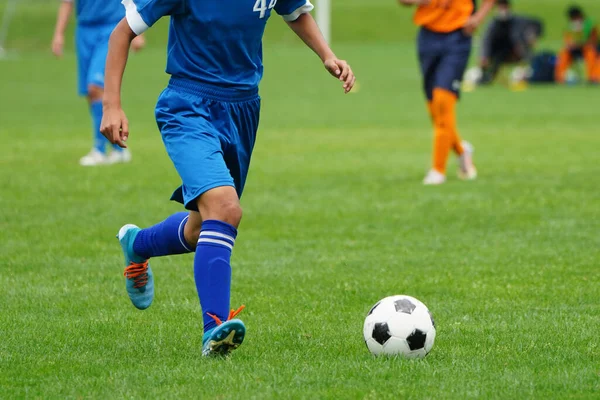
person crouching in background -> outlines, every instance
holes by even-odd
[[[482,42],[479,66],[482,72],[479,84],[488,84],[493,82],[501,67],[508,64],[524,63],[528,64],[533,52],[535,44],[543,32],[543,24],[539,19],[520,16],[512,13],[510,0],[498,0],[496,4],[496,14],[486,31]]]
[[[578,6],[572,6],[567,10],[567,14],[569,21],[569,25],[565,33],[565,45],[558,55],[555,73],[556,82],[561,83],[565,83],[567,73],[573,62],[580,59],[584,60],[586,68],[586,76],[589,83],[600,83],[600,62],[598,62],[598,29],[593,20],[586,17],[582,9]]]

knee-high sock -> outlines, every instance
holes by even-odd
[[[218,317],[221,321],[225,321],[229,313],[231,284],[231,268],[230,261],[233,247],[237,233],[236,228],[224,222],[216,220],[207,220],[202,222],[202,229],[197,244],[194,262],[194,275],[203,315],[204,331],[206,332],[216,326],[216,322],[210,315]]]
[[[593,74],[592,80],[596,82],[600,83],[600,52],[597,56]]]
[[[109,141],[104,137],[100,131],[100,129],[103,113],[103,108],[102,101],[95,101],[91,102],[89,108],[92,119],[93,125],[93,149],[105,154],[106,150],[105,146]]]
[[[459,156],[464,151],[457,131],[455,110],[456,108],[457,96],[452,92],[445,89],[435,88],[433,94],[432,106],[431,106],[434,124],[433,169],[443,174],[446,172],[446,165],[450,150],[453,149]]]
[[[153,226],[141,230],[137,235],[133,244],[133,250],[137,256],[144,260],[153,257],[189,253],[194,251],[192,247],[186,242],[184,235],[184,228],[189,216],[188,212],[180,212],[170,216],[165,220]]]
[[[587,78],[589,81],[593,81],[596,79],[595,74],[596,72],[597,54],[596,48],[593,46],[585,46],[583,49],[583,55],[586,66]]]
[[[555,80],[559,83],[564,83],[566,78],[566,73],[571,65],[572,63],[572,57],[570,51],[567,49],[563,49],[558,55],[555,70]]]

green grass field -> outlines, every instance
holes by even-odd
[[[260,90],[264,103],[261,128],[243,204],[245,214],[233,261],[234,276],[232,305],[246,304],[247,341],[228,361],[201,358],[202,321],[192,274],[192,255],[152,260],[158,289],[153,307],[142,313],[131,306],[125,292],[120,249],[114,236],[122,223],[152,224],[181,208],[167,200],[179,180],[165,152],[153,118],[153,106],[167,79],[164,70],[164,26],[149,34],[150,48],[131,59],[125,85],[124,106],[131,122],[131,165],[85,169],[76,164],[90,146],[90,124],[84,101],[76,97],[74,53],[55,61],[48,52],[55,3],[24,3],[8,39],[15,56],[0,63],[0,399],[57,398],[358,399],[457,399],[600,398],[600,170],[599,89],[587,87],[539,87],[515,94],[500,85],[464,95],[460,108],[461,134],[475,144],[480,180],[463,184],[453,176],[444,187],[423,187],[420,182],[429,164],[431,133],[420,90],[408,11],[397,8],[392,0],[335,1],[336,52],[351,61],[361,84],[359,93],[344,96],[337,82],[327,76],[315,57],[286,32],[282,22],[272,19],[265,47],[266,77]],[[428,305],[436,318],[438,334],[433,352],[425,360],[374,359],[362,341],[362,322],[369,308],[382,297],[400,293],[416,296]],[[551,25],[545,46],[558,44],[564,1],[521,1],[519,7],[532,14],[538,7]],[[597,0],[580,2],[599,12]]]

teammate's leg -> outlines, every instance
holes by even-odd
[[[106,154],[106,145],[108,144],[108,140],[104,137],[100,131],[100,127],[103,113],[103,108],[102,101],[104,92],[103,88],[104,87],[97,83],[89,83],[87,87],[87,99],[92,120],[93,144],[93,149],[102,154]]]
[[[90,114],[92,121],[92,131],[93,145],[91,151],[80,159],[80,165],[87,166],[92,166],[106,163],[105,145],[107,141],[102,135],[99,130],[102,112],[102,88],[92,84],[89,80],[90,72],[90,68],[92,63],[94,42],[96,33],[94,29],[89,27],[78,25],[76,29],[76,48],[78,68],[78,94],[87,98]]]
[[[92,49],[89,65],[87,81],[89,86],[94,88],[94,98],[90,100],[91,107],[95,124],[94,127],[95,143],[101,144],[104,153],[106,153],[105,147],[110,144],[99,131],[103,111],[102,108],[102,99],[104,92],[104,86],[105,64],[108,51],[108,44],[113,25],[101,26],[96,28],[96,39]],[[127,149],[123,149],[116,144],[113,144],[111,153],[107,156],[106,160],[107,164],[124,163],[131,161],[131,152]]]

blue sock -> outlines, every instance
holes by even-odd
[[[90,113],[92,117],[93,123],[93,134],[94,132],[93,141],[93,148],[102,153],[106,152],[105,144],[109,141],[101,134],[100,129],[103,113],[103,108],[102,101],[97,101],[90,104]]]
[[[147,259],[153,257],[188,253],[193,252],[189,245],[186,241],[184,235],[184,227],[189,215],[187,212],[180,212],[172,215],[162,222],[148,228],[141,230],[137,235],[133,244],[133,249],[136,255],[143,259]]]
[[[195,254],[194,265],[194,276],[203,314],[204,332],[216,327],[216,321],[207,314],[213,314],[223,321],[227,319],[229,313],[231,282],[231,268],[230,261],[233,247],[237,233],[236,227],[217,220],[207,220],[202,222],[202,227]]]

